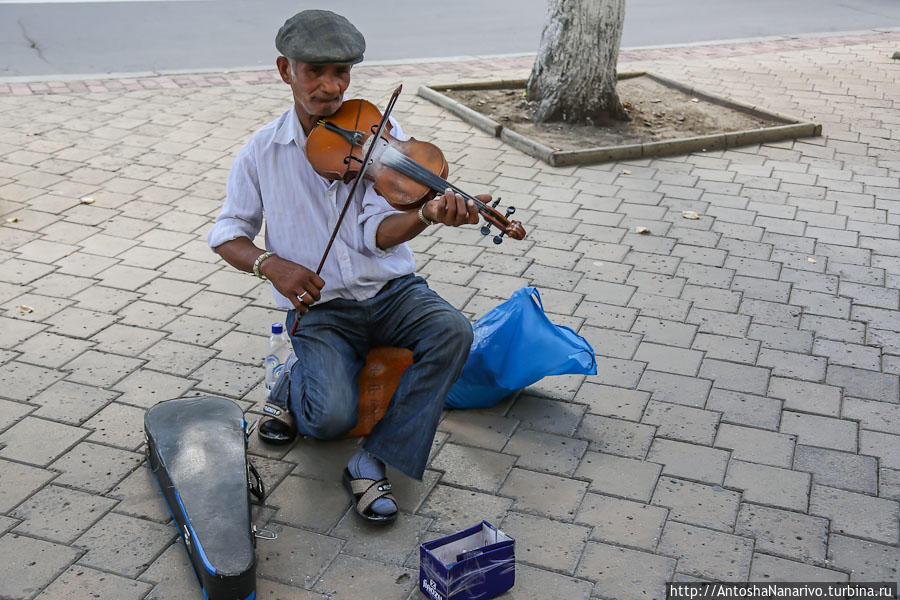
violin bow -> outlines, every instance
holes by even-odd
[[[363,164],[353,182],[347,197],[315,273],[320,274],[347,211],[352,198],[370,163],[371,156],[384,130],[386,124],[396,102],[402,90],[402,83],[393,92],[376,131],[370,142],[369,147],[364,157]],[[298,311],[293,325],[290,332],[292,336],[296,333],[302,314]]]

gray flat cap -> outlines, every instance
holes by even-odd
[[[355,64],[362,61],[365,48],[365,40],[360,31],[344,17],[330,11],[322,10],[305,10],[288,19],[279,30],[275,42],[276,47],[281,54],[288,58],[312,64]]]

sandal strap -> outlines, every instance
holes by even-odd
[[[367,481],[371,483],[358,499],[356,509],[360,514],[364,514],[376,500],[383,498],[391,500],[396,505],[396,501],[391,493],[391,485],[386,478],[376,482],[369,479]],[[361,480],[352,480],[351,484],[355,483]]]
[[[294,420],[293,416],[288,409],[282,407],[267,401],[263,408],[264,416],[260,423],[270,420],[276,420],[291,428],[294,428]]]

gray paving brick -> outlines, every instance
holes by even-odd
[[[643,600],[647,598],[665,598],[665,583],[669,581],[674,573],[676,561],[670,558],[596,542],[589,542],[585,548],[584,556],[577,570],[576,575],[596,582],[594,591],[602,597],[620,598],[624,600]]]
[[[588,414],[583,419],[576,434],[577,437],[588,440],[593,450],[624,456],[636,458],[642,458],[646,456],[655,432],[655,427],[603,416]]]
[[[856,423],[849,421],[816,415],[812,415],[784,410],[782,416],[780,431],[784,433],[796,435],[799,444],[856,452],[858,428]]]
[[[632,359],[641,341],[641,335],[593,327],[585,325],[579,330],[579,334],[586,339],[598,355],[624,359]]]
[[[795,327],[799,324],[801,309],[796,306],[779,302],[772,302],[764,300],[758,300],[750,298],[745,298],[741,301],[739,312],[750,316],[754,324],[762,324],[788,328]]]
[[[646,294],[676,298],[680,297],[683,289],[686,282],[683,278],[664,275],[643,271],[638,269],[631,272],[627,278],[627,283]]]
[[[8,361],[0,373],[0,395],[9,399],[27,402],[43,390],[65,376],[63,372],[15,361]]]
[[[721,421],[743,425],[768,429],[777,429],[780,422],[782,405],[780,401],[761,396],[719,389],[713,389],[706,404],[708,410],[718,411],[722,413]]]
[[[24,502],[10,514],[21,521],[14,532],[66,544],[70,544],[82,533],[90,527],[116,504],[114,500],[52,485],[48,485]],[[65,507],[65,511],[59,511],[59,507]]]
[[[760,351],[756,365],[771,368],[773,375],[811,381],[824,381],[827,363],[824,358],[814,357],[805,354],[765,348]]]
[[[840,415],[841,391],[838,387],[805,381],[780,377],[772,377],[769,384],[768,397],[784,399],[784,408],[801,412],[815,413],[823,415],[836,417]]]
[[[586,405],[555,400],[522,393],[518,397],[508,413],[509,417],[519,420],[522,427],[559,435],[573,435],[586,409]],[[581,392],[589,383],[585,383],[579,390],[579,397]],[[585,391],[586,396],[591,392]],[[578,402],[584,401],[576,398]]]
[[[638,389],[651,392],[654,400],[668,402],[696,407],[703,407],[710,393],[711,381],[680,375],[647,370],[643,374],[638,385]]]
[[[877,466],[875,458],[856,454],[802,445],[798,445],[794,458],[793,469],[801,471],[811,472],[815,483],[848,490],[872,494],[877,494]]]
[[[897,402],[900,397],[900,378],[896,375],[885,374],[856,368],[837,365],[829,365],[826,377],[826,383],[844,388],[844,396],[852,396],[865,399],[878,400],[889,402]]]
[[[505,532],[516,540],[517,562],[550,569],[572,575],[578,564],[590,533],[590,528],[560,522],[540,517],[513,512],[509,512],[500,527]]]
[[[593,587],[591,582],[532,567],[522,564],[516,564],[516,584],[513,589],[507,592],[511,600],[543,600],[555,595],[574,600],[589,600]]]
[[[430,518],[413,515],[404,515],[389,528],[374,529],[349,511],[333,531],[334,537],[347,541],[341,549],[341,553],[372,560],[376,560],[394,565],[403,565],[414,551],[419,540],[425,539],[425,531],[431,522]],[[330,538],[320,541],[330,548],[334,540]]]
[[[647,456],[649,460],[663,465],[663,474],[669,475],[716,485],[722,485],[729,458],[729,452],[704,446],[669,440],[655,439]]]
[[[744,336],[748,329],[751,320],[749,316],[700,308],[692,308],[685,322],[697,324],[699,332],[716,334],[739,337]]]
[[[881,362],[881,353],[879,349],[861,345],[829,340],[818,339],[814,344],[813,353],[828,357],[829,364],[845,366],[875,371],[880,370]]]
[[[758,463],[787,468],[791,468],[796,438],[792,436],[754,428],[744,427],[724,423],[719,426],[714,445],[715,447],[732,450],[732,458],[748,462]]]
[[[519,429],[511,438],[504,449],[504,453],[518,456],[517,465],[525,468],[563,475],[572,475],[588,447],[588,442],[536,431],[524,429]]]
[[[447,412],[439,425],[439,430],[450,433],[450,440],[456,443],[499,451],[503,448],[518,425],[516,420],[482,412],[470,411],[451,411]]]
[[[634,360],[648,362],[648,369],[652,370],[691,376],[696,375],[703,356],[702,352],[646,342],[642,342],[635,353]]]
[[[589,451],[585,455],[575,474],[576,477],[591,480],[590,490],[643,502],[649,502],[654,488],[662,468],[660,464]]]
[[[38,418],[27,416],[5,431],[0,437],[0,444],[5,445],[0,452],[0,457],[28,463],[38,466],[45,466],[89,434],[88,430]]]
[[[691,575],[717,581],[744,581],[749,573],[753,544],[750,539],[680,523],[670,520],[665,527],[659,547],[661,553],[678,558],[678,571]]]
[[[855,582],[874,581],[895,581],[900,571],[900,550],[895,546],[888,546],[833,533],[829,537],[828,558],[830,564],[836,568],[850,572],[850,580]]]
[[[842,417],[859,420],[861,428],[890,433],[894,433],[900,430],[900,405],[884,402],[853,398],[845,398],[842,410]]]
[[[347,492],[337,480],[323,482],[295,476],[289,476],[270,492],[266,500],[268,505],[280,508],[275,518],[280,523],[321,533],[326,533],[332,529],[345,514],[350,505]]]
[[[825,486],[813,484],[811,493],[809,510],[810,514],[826,517],[831,520],[831,532],[844,534],[893,545],[898,543],[898,519],[900,519],[900,505],[895,501],[878,498]]]
[[[272,524],[267,527],[278,535],[276,539],[258,547],[257,552],[257,572],[259,576],[287,584],[302,582],[303,587],[311,587],[341,550],[342,541],[336,538],[326,536],[283,525]]]
[[[839,287],[839,278],[835,275],[827,275],[823,273],[812,272],[806,269],[790,268],[785,267],[781,274],[780,280],[791,284],[794,289],[806,290],[828,294],[836,294]]]
[[[515,499],[512,509],[521,512],[538,514],[550,518],[566,521],[572,520],[588,488],[587,483],[563,477],[514,468],[499,491],[499,495]]]
[[[886,499],[900,501],[900,470],[896,469],[880,468],[878,472],[879,485],[878,496]]]
[[[826,519],[796,513],[742,502],[735,527],[736,534],[755,539],[755,547],[758,551],[819,565],[825,564],[828,523]]]
[[[31,597],[54,579],[78,557],[79,551],[75,548],[14,534],[6,534],[0,538],[0,549],[4,558],[0,567],[0,596],[7,598],[26,598]]]
[[[717,485],[713,486],[705,485],[681,479],[664,476],[659,479],[653,498],[652,504],[669,508],[669,518],[676,521],[729,532],[733,529],[740,499],[740,494],[723,488]]]
[[[650,396],[649,392],[626,389],[619,387],[596,384],[591,382],[585,382],[579,390],[574,401],[587,404],[587,412],[607,416],[620,418],[635,421],[639,421]]]
[[[839,288],[840,295],[852,298],[854,304],[872,306],[886,309],[897,310],[900,306],[900,290],[873,285],[857,284],[842,279]]]
[[[685,406],[652,400],[647,406],[641,422],[658,426],[655,436],[703,444],[711,444],[714,437],[719,418],[719,413]]]
[[[670,320],[683,321],[691,307],[691,301],[650,294],[638,290],[632,297],[628,305],[630,308],[638,310],[641,315],[653,317],[661,319]]]
[[[54,472],[27,465],[5,460],[0,460],[0,474],[4,481],[15,481],[17,485],[5,485],[0,488],[0,511],[7,513],[20,503],[42,487],[55,476]]]
[[[499,524],[512,506],[513,500],[491,494],[487,494],[440,484],[431,491],[429,496],[418,512],[422,515],[433,517],[434,521],[430,525],[431,530],[447,533],[454,533],[467,528],[483,519],[493,524]]]
[[[442,448],[437,456],[432,462],[432,467],[444,471],[443,482],[468,487],[487,492],[497,492],[511,470],[516,457],[482,449],[469,447],[451,443],[447,443]]]
[[[751,463],[732,459],[729,464],[724,484],[725,487],[743,491],[743,500],[802,512],[806,511],[808,502],[811,476],[807,474],[765,465]]]
[[[653,551],[656,548],[668,513],[667,509],[642,503],[591,493],[587,493],[575,517],[575,523],[593,526],[590,539]]]
[[[865,342],[867,345],[880,347],[885,354],[900,354],[900,332],[878,329],[871,326],[866,329],[866,335]]]
[[[703,333],[698,333],[691,347],[698,350],[704,351],[707,357],[729,361],[755,364],[757,355],[759,351],[760,343],[751,339],[732,337]]]
[[[759,279],[755,277],[747,277],[743,275],[735,275],[734,279],[731,283],[731,289],[741,293],[746,298],[753,298],[759,300],[765,300],[771,302],[787,302],[791,294],[791,284],[783,281],[773,281],[770,279]]]
[[[640,316],[635,321],[631,329],[632,333],[643,334],[643,341],[673,346],[690,347],[696,333],[697,327],[693,325],[646,316]]]
[[[847,574],[838,571],[810,565],[760,553],[754,553],[750,573],[749,580],[759,582],[846,582],[849,578]]]
[[[109,490],[142,462],[142,455],[89,442],[82,442],[50,465],[50,469],[62,472],[55,482],[95,493],[103,493]]]
[[[111,571],[124,576],[133,578],[143,571],[164,548],[173,540],[177,533],[171,525],[164,525],[112,513],[108,513],[77,539],[77,545],[86,549],[87,553],[80,558],[80,563],[92,567]]]
[[[882,467],[888,467],[892,469],[900,469],[900,436],[895,436],[885,433],[862,429],[860,432],[859,452],[861,455],[874,456],[879,458],[879,465]]]
[[[380,598],[406,598],[412,590],[417,588],[418,573],[414,570],[394,565],[386,565],[380,562],[343,555],[339,555],[318,580],[314,589],[331,597],[354,598],[370,596]]]
[[[37,596],[37,600],[66,600],[74,598],[91,598],[99,600],[142,600],[152,587],[150,584],[141,582],[76,564],[70,567]]]
[[[749,366],[707,358],[702,363],[699,373],[700,377],[713,380],[715,387],[729,390],[754,394],[765,394],[768,387],[769,369]]]

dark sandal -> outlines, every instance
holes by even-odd
[[[258,428],[258,435],[261,440],[269,444],[278,445],[282,445],[287,444],[293,441],[297,433],[294,419],[289,410],[276,405],[272,403],[267,402],[262,411],[266,414],[260,420]]]
[[[391,485],[386,478],[378,481],[366,478],[353,478],[346,467],[343,473],[343,482],[346,488],[351,495],[356,513],[363,519],[370,522],[384,524],[395,521],[398,511],[383,515],[371,511],[371,505],[377,500],[383,498],[390,499],[397,507],[397,503],[391,492]]]

